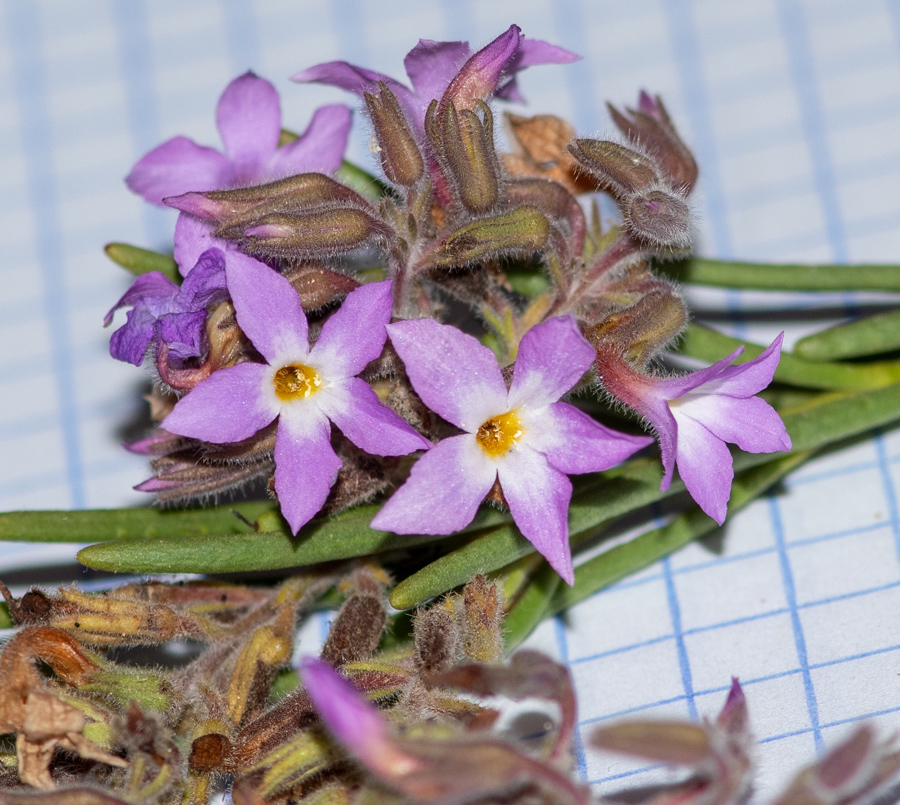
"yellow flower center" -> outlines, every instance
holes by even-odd
[[[476,440],[479,445],[490,457],[495,458],[502,456],[514,447],[524,433],[521,421],[515,411],[491,418],[481,425],[476,434]]]
[[[310,367],[302,364],[293,364],[281,368],[276,371],[273,381],[276,394],[281,401],[285,402],[308,398],[322,387],[322,380],[316,371]]]

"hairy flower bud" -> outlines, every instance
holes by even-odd
[[[557,222],[564,223],[567,233],[571,251],[573,257],[581,256],[584,246],[587,226],[583,210],[573,195],[561,185],[554,181],[538,178],[522,178],[509,181],[504,185],[503,201],[516,205],[534,205]]]
[[[603,188],[607,190],[619,201],[633,194],[641,192],[659,183],[661,179],[657,166],[651,159],[633,150],[614,142],[589,139],[578,139],[569,144],[569,150],[579,163],[597,179]]]
[[[384,82],[379,82],[379,94],[364,93],[364,97],[379,147],[379,157],[386,177],[393,183],[407,187],[414,185],[424,174],[424,162],[409,124],[396,97]]]
[[[654,189],[647,192],[637,194],[629,200],[625,209],[625,222],[631,234],[650,247],[681,250],[688,248],[691,244],[692,230],[690,210],[686,202],[675,194],[659,189]]]
[[[695,184],[698,176],[698,167],[696,161],[690,151],[681,140],[659,96],[652,97],[642,90],[639,97],[638,109],[627,109],[628,115],[623,114],[609,103],[608,108],[613,121],[624,135],[653,154],[662,171],[672,185],[685,193],[689,193]]]
[[[453,184],[460,203],[470,212],[477,214],[486,212],[492,208],[498,200],[500,183],[499,166],[493,143],[493,117],[489,107],[482,101],[477,101],[477,107],[482,112],[483,118],[471,109],[458,110],[455,104],[450,100],[438,115],[436,101],[430,106],[426,122],[426,129]]]
[[[534,206],[524,205],[503,214],[474,221],[458,229],[442,241],[436,251],[429,256],[428,263],[430,267],[450,267],[475,262],[504,254],[535,252],[546,246],[550,232],[550,224],[545,215]]]

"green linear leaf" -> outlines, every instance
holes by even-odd
[[[844,291],[863,290],[900,292],[900,265],[819,265],[754,263],[693,258],[683,262],[658,264],[655,269],[681,282],[730,288],[791,291]]]
[[[888,312],[841,324],[802,338],[794,346],[794,353],[804,359],[812,361],[837,360],[868,356],[900,349],[900,310]]]
[[[139,275],[155,271],[160,272],[173,282],[179,285],[182,280],[176,263],[172,256],[124,243],[114,242],[106,245],[103,249],[109,258],[135,275]]]
[[[281,519],[276,503],[267,502],[238,504],[233,507],[220,507],[203,509],[167,510],[135,507],[126,509],[17,511],[0,513],[0,540],[55,542],[91,542],[99,540],[124,540],[152,537],[176,539],[201,536],[213,533],[226,534],[250,533],[254,530],[232,512],[238,512],[251,523],[261,517],[270,528]]]
[[[696,506],[674,517],[667,525],[649,531],[622,545],[614,547],[577,567],[575,583],[572,587],[560,586],[549,608],[551,613],[556,613],[583,600],[617,581],[650,565],[692,541],[713,531],[720,526]],[[729,517],[746,506],[784,476],[808,459],[812,450],[788,455],[738,474],[734,479],[728,510]]]
[[[775,375],[776,381],[809,388],[828,389],[850,389],[855,390],[879,388],[900,381],[900,362],[874,362],[866,364],[849,364],[809,361],[787,352],[783,352]],[[753,359],[763,352],[765,347],[728,336],[711,329],[692,323],[686,330],[679,350],[681,354],[713,363],[740,346],[744,346],[744,352],[735,363],[743,363]]]

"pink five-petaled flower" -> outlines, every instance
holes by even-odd
[[[342,463],[330,445],[332,421],[350,441],[368,453],[380,455],[405,455],[432,445],[380,401],[370,386],[356,375],[380,355],[387,337],[385,327],[391,316],[391,281],[363,285],[349,294],[339,309],[326,321],[314,346],[309,348],[307,320],[297,293],[282,275],[256,262],[236,262],[225,265],[227,284],[241,329],[268,363],[243,363],[214,372],[180,400],[161,426],[169,432],[214,443],[242,442],[278,418],[275,448],[275,488],[283,514],[295,533],[321,509]]]
[[[224,146],[224,154],[212,148],[201,146],[182,136],[170,139],[148,153],[135,165],[126,180],[129,189],[155,205],[161,205],[163,198],[193,191],[202,192],[262,183],[294,174],[315,171],[331,173],[341,166],[351,122],[350,109],[342,105],[323,106],[316,111],[306,130],[298,139],[278,148],[282,121],[279,97],[274,86],[268,81],[248,72],[229,83],[218,101],[216,121]]]
[[[472,108],[476,99],[487,99],[491,94],[508,100],[523,101],[516,84],[516,73],[531,65],[572,62],[580,58],[569,51],[540,40],[527,39],[516,25],[512,25],[508,30],[473,55],[467,42],[439,42],[422,39],[405,57],[404,66],[412,84],[412,90],[388,76],[341,61],[319,64],[295,74],[291,80],[333,85],[360,95],[366,92],[377,93],[379,82],[384,82],[396,96],[414,127],[422,134],[425,113],[431,101],[443,97],[449,86],[453,84],[449,95],[459,108]]]
[[[688,491],[704,512],[720,524],[724,522],[733,478],[733,459],[725,442],[733,443],[751,454],[791,450],[791,440],[779,415],[769,404],[755,395],[770,384],[779,361],[783,333],[756,359],[737,365],[730,365],[743,352],[741,348],[709,367],[678,377],[654,377],[635,372],[615,350],[598,349],[597,366],[602,383],[609,392],[644,416],[657,432],[664,472],[661,489],[669,489],[675,464]]]
[[[574,581],[568,538],[567,512],[573,488],[566,475],[605,470],[619,463],[653,440],[612,431],[574,407],[557,401],[579,381],[589,367],[595,354],[571,316],[551,319],[532,328],[521,341],[511,386],[508,391],[493,353],[473,337],[427,318],[388,325],[392,345],[403,361],[411,383],[427,406],[466,433],[443,440],[415,463],[410,477],[372,520],[372,528],[400,533],[448,534],[467,526],[497,478],[516,525],[568,584]]]

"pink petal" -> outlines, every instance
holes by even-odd
[[[673,412],[677,423],[676,461],[679,473],[688,491],[703,511],[721,525],[725,520],[733,475],[733,462],[730,452],[724,442],[690,417],[681,415],[676,408]]]
[[[653,442],[652,437],[627,435],[608,428],[573,406],[561,402],[551,404],[526,421],[524,442],[529,447],[545,455],[552,466],[568,475],[602,471],[617,465],[642,448]]]
[[[268,164],[268,178],[275,179],[307,172],[320,172],[331,174],[341,166],[346,148],[351,124],[351,111],[346,105],[327,105],[317,109],[308,127],[298,139],[278,149]]]
[[[274,270],[248,256],[234,252],[226,265],[227,284],[234,305],[238,322],[241,328],[259,352],[271,363],[281,360],[298,360],[308,354],[308,324],[297,293],[287,280]]]
[[[738,397],[748,397],[759,392],[771,383],[779,362],[784,333],[782,331],[768,348],[756,358],[746,363],[727,367],[713,380],[703,388],[703,392],[712,392]]]
[[[263,386],[269,371],[265,365],[253,363],[244,363],[217,371],[196,386],[176,404],[173,410],[161,423],[161,427],[172,433],[213,443],[230,443],[247,439],[272,421],[278,413],[278,408],[267,395],[263,395]]]
[[[275,465],[275,487],[281,511],[295,534],[319,512],[326,500],[342,463],[330,445],[331,426],[326,417],[311,410],[300,416],[293,416],[284,409],[279,421],[274,452]]]
[[[567,515],[572,493],[572,484],[565,475],[552,467],[543,455],[534,450],[521,446],[506,454],[499,462],[498,474],[501,487],[514,521],[521,532],[547,560],[568,585],[574,584],[574,573],[568,539]]]
[[[379,357],[387,339],[386,325],[390,322],[392,307],[391,280],[361,285],[349,293],[339,309],[328,318],[311,353],[322,365],[328,367],[329,376],[348,377],[359,374],[369,362]]]
[[[688,373],[684,375],[658,379],[653,379],[654,393],[669,400],[674,400],[709,383],[716,381],[723,373],[728,368],[740,369],[742,367],[731,367],[732,362],[744,352],[742,345],[727,356],[708,367]]]
[[[737,444],[743,450],[753,453],[774,452],[791,449],[791,440],[779,415],[768,403],[758,397],[738,398],[720,394],[699,394],[690,394],[674,405],[679,415],[689,417],[698,422],[723,441]]]
[[[418,450],[427,450],[433,445],[419,434],[404,420],[389,408],[381,403],[376,394],[366,382],[358,378],[348,378],[337,385],[319,392],[315,399],[320,409],[343,433],[354,444],[369,454],[387,456],[407,455]]]
[[[468,43],[458,41],[442,42],[424,39],[420,39],[418,43],[407,55],[404,60],[406,72],[410,79],[415,93],[423,107],[423,111],[431,100],[441,98],[452,78],[456,75],[471,53]]]
[[[577,383],[589,368],[595,357],[595,351],[581,334],[573,317],[567,316],[550,319],[531,328],[522,339],[518,351],[509,397],[510,408],[516,408],[524,404],[531,406],[544,406],[557,400]]]
[[[291,76],[292,81],[300,83],[319,83],[338,87],[351,92],[361,97],[366,92],[377,92],[379,82],[384,82],[398,97],[411,95],[410,90],[395,80],[383,74],[353,65],[343,61],[334,61],[313,66]]]
[[[542,40],[532,39],[525,37],[521,42],[512,66],[517,71],[530,66],[545,64],[563,64],[579,61],[582,57],[570,51]]]
[[[472,435],[465,434],[445,439],[433,447],[414,464],[409,478],[384,505],[371,523],[371,528],[402,534],[450,534],[460,530],[471,522],[480,504],[491,488],[496,478],[496,467],[484,454]]]
[[[207,223],[187,214],[181,213],[178,217],[175,228],[174,243],[174,256],[182,276],[186,276],[196,264],[201,254],[210,248],[216,247],[225,253],[231,246],[227,241],[212,236],[213,227]]]
[[[473,337],[451,326],[440,324],[432,319],[419,319],[391,324],[387,327],[393,346],[403,361],[412,385],[427,406],[446,420],[464,430],[474,433],[485,421],[498,414],[508,412],[507,391],[494,354]]]
[[[250,71],[228,83],[219,100],[216,112],[217,125],[225,147],[225,152],[233,164],[235,182],[239,184],[252,183],[263,178],[269,161],[276,150],[281,128],[281,114],[279,97],[275,87],[268,81],[258,77]],[[203,188],[187,188],[197,190]]]
[[[176,137],[165,142],[144,156],[134,167],[125,180],[128,188],[152,204],[162,206],[162,198],[179,195],[192,191],[202,192],[232,187],[232,166],[226,157],[214,149],[200,146],[185,137]]]
[[[476,100],[488,98],[495,90],[509,62],[517,52],[522,36],[518,25],[511,25],[509,29],[469,58],[451,82],[444,95],[444,102],[452,100],[458,108],[472,108]]]

